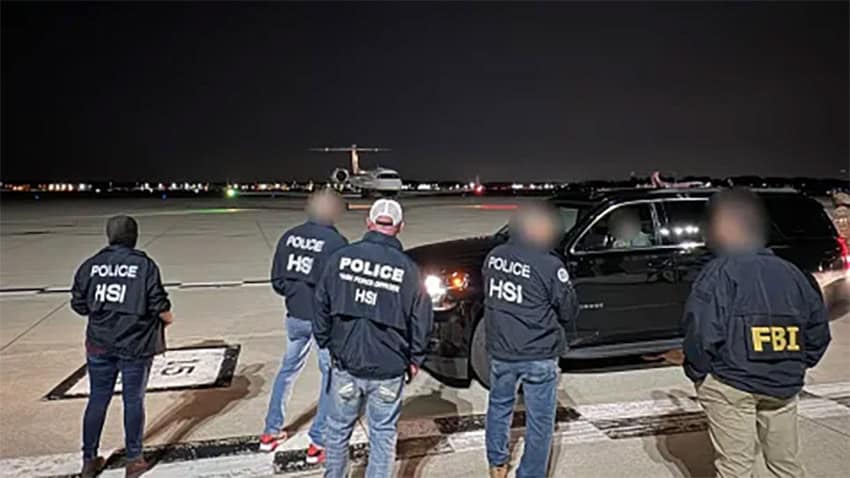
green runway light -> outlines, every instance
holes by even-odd
[[[228,198],[232,198],[236,197],[237,193],[237,191],[236,190],[232,188],[228,188],[226,191],[226,195]]]

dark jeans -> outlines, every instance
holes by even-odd
[[[90,384],[90,394],[84,417],[83,428],[83,459],[88,460],[97,457],[101,434],[109,404],[113,395],[119,371],[121,373],[126,456],[129,461],[138,458],[142,455],[142,441],[145,421],[144,398],[153,358],[125,359],[106,354],[101,355],[89,354],[87,358],[87,365]]]

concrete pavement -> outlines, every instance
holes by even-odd
[[[80,424],[85,398],[44,401],[44,396],[85,362],[82,346],[85,322],[68,308],[66,290],[77,264],[102,246],[105,217],[121,212],[137,215],[141,228],[140,245],[160,263],[174,303],[177,322],[168,331],[169,347],[240,345],[239,357],[229,383],[221,387],[149,393],[146,445],[164,458],[148,476],[273,476],[275,460],[309,477],[319,473],[300,465],[298,451],[307,445],[305,435],[315,406],[320,374],[308,365],[298,382],[287,412],[288,427],[297,434],[278,457],[253,453],[252,446],[261,429],[269,392],[284,348],[283,303],[262,281],[268,277],[271,252],[281,231],[303,219],[300,201],[244,198],[236,200],[152,200],[3,202],[0,238],[0,476],[43,476],[73,473],[79,468]],[[699,410],[692,402],[693,389],[677,367],[590,368],[567,363],[559,394],[562,417],[551,476],[710,476],[711,452]],[[399,476],[484,476],[486,470],[479,421],[486,408],[486,392],[475,383],[468,388],[451,388],[426,375],[419,378],[405,391]],[[808,375],[812,394],[802,409],[800,421],[804,463],[812,476],[845,476],[850,464],[850,315],[832,321],[833,344],[823,362]],[[510,210],[473,207],[484,202],[511,202],[487,199],[419,199],[406,201],[408,226],[401,238],[406,246],[492,232],[504,223]],[[122,447],[121,400],[114,400],[103,438],[103,453]],[[361,236],[365,210],[348,212],[339,227],[350,239]],[[359,428],[356,441],[365,441],[367,430]],[[118,469],[102,476],[121,476]]]

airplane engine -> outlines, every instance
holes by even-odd
[[[337,168],[332,172],[331,177],[331,181],[335,184],[339,185],[346,184],[350,177],[349,171],[343,168]]]

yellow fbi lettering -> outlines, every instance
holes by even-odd
[[[792,352],[801,351],[798,340],[799,326],[755,326],[751,328],[753,346],[754,352],[763,352],[765,344],[769,343],[773,352],[778,352],[787,351]]]

